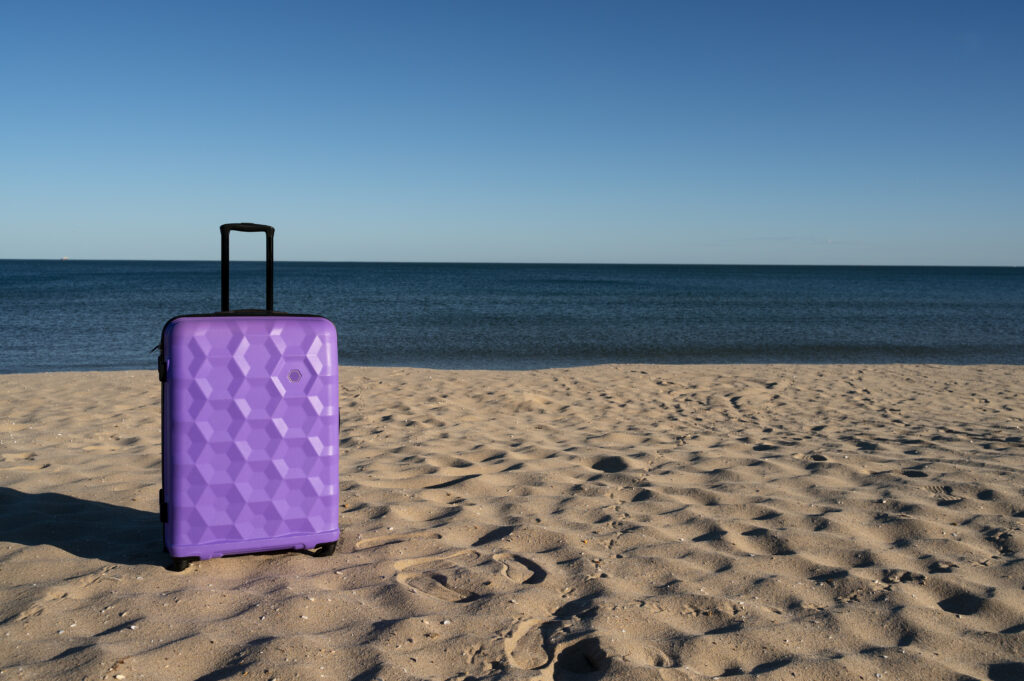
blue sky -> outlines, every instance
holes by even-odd
[[[216,259],[221,222],[257,221],[278,227],[277,256],[281,260],[1023,265],[1024,253],[1024,4],[1017,2],[292,2],[38,2],[0,3],[0,258]],[[260,257],[260,245],[238,238],[238,257]]]

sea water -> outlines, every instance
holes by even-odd
[[[320,314],[334,321],[339,331],[339,361],[345,365],[385,365],[454,368],[524,369],[606,363],[890,363],[1024,363],[1024,268],[451,264],[278,262],[275,269],[275,308],[285,312]],[[218,311],[220,302],[219,262],[0,260],[0,373],[154,368],[162,326],[172,316]],[[237,262],[232,265],[232,307],[263,307],[263,263]]]

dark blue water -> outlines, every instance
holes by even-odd
[[[1024,268],[683,266],[304,263],[281,262],[275,266],[277,310],[325,315],[339,327],[341,364],[515,369],[617,362],[682,363],[731,362],[847,362],[1024,363]],[[149,354],[168,318],[181,314],[212,312],[219,308],[219,262],[73,261],[0,261],[0,373],[154,367],[156,354]],[[233,264],[233,307],[262,307],[263,267],[261,263]]]

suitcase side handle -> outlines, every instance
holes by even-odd
[[[253,232],[264,232],[266,236],[266,311],[273,311],[273,238],[275,230],[270,226],[251,223],[231,223],[221,225],[221,312],[229,312],[229,271],[230,267],[229,250],[229,235],[230,231]]]

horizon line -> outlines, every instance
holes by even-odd
[[[853,264],[791,263],[749,263],[697,262],[684,263],[672,262],[616,262],[606,261],[584,262],[546,261],[473,261],[417,260],[280,260],[275,259],[275,263],[389,265],[490,265],[513,266],[618,266],[641,267],[823,267],[878,268],[968,268],[1017,269],[1024,265],[932,264],[875,264],[857,263]],[[0,262],[10,261],[55,262],[132,262],[183,263],[220,262],[220,258],[192,259],[112,258],[0,258]],[[264,260],[233,259],[231,263],[264,263]]]

